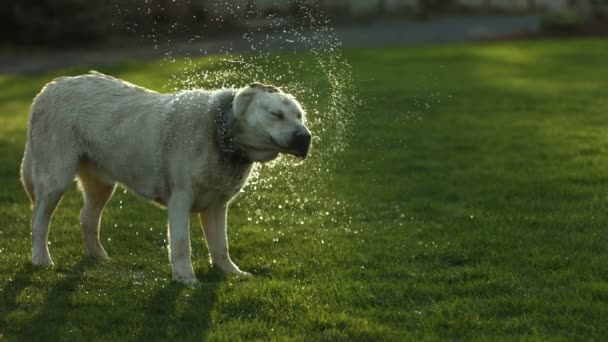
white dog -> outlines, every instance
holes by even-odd
[[[142,197],[166,207],[168,211],[170,252],[174,280],[186,283],[196,282],[190,256],[189,219],[191,212],[198,213],[213,264],[229,274],[249,275],[238,268],[229,257],[226,230],[226,216],[228,204],[244,185],[254,162],[265,162],[275,159],[281,152],[305,158],[309,150],[312,135],[303,123],[304,115],[302,107],[293,97],[274,87],[255,83],[241,89],[225,89],[214,91],[191,90],[168,94],[161,94],[96,72],[75,77],[61,77],[47,84],[34,100],[30,115],[28,139],[21,168],[21,180],[33,204],[32,260],[34,265],[49,266],[53,264],[47,246],[49,226],[53,211],[76,175],[85,198],[80,217],[86,253],[97,258],[108,258],[99,240],[99,224],[103,208],[112,195],[116,183],[120,183]]]

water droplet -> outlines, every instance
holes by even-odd
[[[175,34],[160,34],[161,26],[154,25],[151,32],[144,32],[144,28],[131,23],[130,29],[148,38],[155,49],[162,49],[165,54],[164,65],[171,74],[164,89],[180,92],[186,89],[212,89],[233,87],[237,88],[254,81],[276,85],[295,96],[307,111],[303,121],[314,133],[313,152],[305,162],[296,162],[292,158],[282,157],[271,163],[254,166],[246,188],[234,204],[248,213],[247,222],[268,220],[277,208],[282,210],[276,219],[281,226],[292,227],[305,224],[301,217],[301,211],[315,209],[327,216],[328,224],[347,224],[351,219],[337,221],[330,213],[339,211],[335,206],[344,208],[346,204],[328,199],[324,189],[331,181],[332,173],[336,165],[336,156],[344,151],[349,143],[350,131],[359,102],[350,67],[340,51],[341,43],[329,24],[329,19],[319,11],[318,5],[296,1],[296,5],[302,13],[302,21],[287,28],[276,15],[269,16],[270,26],[263,31],[257,28],[248,29],[242,36],[243,45],[248,53],[237,55],[229,43],[219,47],[220,53],[217,57],[203,60],[185,56],[177,63],[178,48],[172,40]],[[210,0],[207,14],[214,24],[229,20],[235,22],[248,16],[248,10],[233,4],[227,4],[222,0]],[[188,41],[201,40],[209,30],[205,25]],[[174,0],[162,6],[162,11],[181,4]],[[171,23],[169,32],[178,32],[177,23]],[[303,201],[293,195],[307,193]],[[150,5],[142,6],[141,11],[149,10]],[[325,211],[327,203],[334,204]],[[315,77],[300,77],[300,75],[312,75]],[[206,54],[204,49],[200,48],[201,53]]]

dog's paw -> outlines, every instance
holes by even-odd
[[[50,267],[54,266],[54,264],[50,257],[33,257],[32,260],[32,265],[38,267]]]
[[[229,271],[226,271],[226,275],[227,274],[230,276],[239,278],[244,279],[253,278],[253,276],[251,273],[243,271],[237,268],[236,268]]]
[[[238,270],[238,272],[234,272],[230,274],[232,275],[241,278],[245,278],[243,279],[249,278],[253,278],[253,275],[251,273]]]
[[[193,275],[184,276],[182,275],[173,275],[173,281],[186,285],[192,285],[197,283],[198,282],[197,278]]]
[[[98,256],[86,255],[87,258],[96,263],[103,263],[108,262],[112,259],[108,256]]]
[[[216,263],[211,264],[215,267],[217,267],[224,272],[229,275],[230,275],[247,278],[252,277],[254,276],[250,273],[242,271],[233,262],[229,261],[221,264],[217,263]]]
[[[103,248],[98,248],[100,249],[90,249],[86,251],[86,254],[90,257],[96,260],[102,261],[105,260],[109,260],[110,258],[107,253]]]

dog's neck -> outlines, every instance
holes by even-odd
[[[217,127],[216,138],[223,160],[227,162],[239,164],[251,164],[252,162],[247,156],[245,152],[234,142],[233,137],[234,112],[232,102],[231,100],[229,104],[225,109],[220,110]]]

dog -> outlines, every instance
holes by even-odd
[[[213,265],[230,274],[252,276],[238,268],[229,256],[226,229],[227,210],[230,202],[245,184],[254,163],[274,160],[281,154],[289,154],[305,159],[309,152],[312,136],[305,123],[305,112],[297,100],[277,87],[255,83],[240,89],[190,90],[162,94],[95,71],[88,74],[72,77],[60,77],[47,84],[35,98],[30,111],[28,136],[21,168],[21,180],[33,207],[32,232],[32,264],[40,266],[53,266],[48,247],[48,234],[52,214],[69,185],[76,177],[85,202],[79,215],[86,254],[99,259],[109,258],[99,239],[101,213],[119,183],[141,197],[166,208],[168,213],[169,256],[174,280],[186,284],[197,282],[191,261],[189,218],[192,212],[198,214]]]

